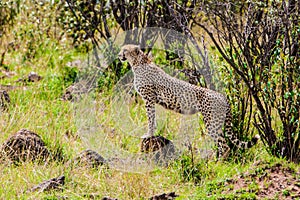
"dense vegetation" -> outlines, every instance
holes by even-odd
[[[181,199],[227,199],[242,198],[246,199],[265,198],[299,198],[300,120],[300,101],[299,0],[283,1],[168,1],[83,1],[71,0],[59,1],[5,0],[0,2],[0,62],[1,72],[0,89],[7,91],[10,97],[8,108],[1,111],[1,145],[10,136],[24,127],[40,135],[55,159],[50,159],[48,163],[26,162],[16,166],[5,161],[0,163],[0,199],[53,199],[64,197],[75,199],[101,198],[107,196],[123,199],[143,199],[160,193],[175,191]],[[198,76],[196,83],[226,93],[232,107],[234,131],[240,139],[246,140],[259,133],[262,141],[254,148],[245,152],[234,149],[230,159],[216,162],[213,158],[202,158],[197,152],[211,150],[210,139],[202,135],[204,125],[196,117],[184,118],[172,112],[159,109],[158,124],[159,134],[173,141],[182,152],[181,156],[168,166],[154,165],[148,168],[139,165],[137,161],[142,155],[139,151],[139,136],[143,134],[147,123],[142,101],[132,92],[127,92],[130,77],[129,66],[119,62],[116,55],[123,42],[139,44],[147,52],[151,52],[154,61],[179,77],[190,79],[179,72],[189,68]],[[133,159],[126,162],[117,162],[109,168],[72,167],[67,163],[84,149],[92,149],[108,159]],[[62,175],[66,175],[66,183],[62,190],[48,193],[27,192],[41,181]],[[285,187],[273,193],[269,191],[270,196],[264,195],[265,189],[274,187],[270,183],[274,172],[289,174],[288,179],[279,179],[283,182],[291,182],[296,188]],[[185,134],[190,134],[188,149],[178,142]],[[33,71],[41,76],[41,80],[33,81],[27,76]],[[149,28],[158,26],[167,30],[175,30],[174,34]],[[157,48],[158,35],[170,34],[159,42],[163,45]],[[71,93],[72,99],[65,96]]]

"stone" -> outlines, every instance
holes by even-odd
[[[92,168],[96,168],[103,165],[107,163],[105,159],[100,155],[96,152],[92,150],[88,149],[82,152],[75,158],[73,163],[76,165],[86,166]]]
[[[154,196],[149,198],[149,200],[172,200],[179,196],[180,195],[176,195],[175,192],[171,192],[169,193],[165,193],[157,195]]]
[[[3,112],[4,111],[8,110],[9,105],[11,101],[10,102],[10,97],[6,91],[4,90],[0,90],[0,108]]]
[[[28,82],[37,82],[41,80],[43,78],[41,76],[34,72],[30,72],[26,80]]]
[[[117,200],[119,199],[108,197],[103,197],[102,200]]]
[[[169,140],[161,136],[150,136],[152,137],[145,138],[142,140],[141,145],[141,152],[145,152],[153,158],[155,163],[160,164],[168,164],[168,162],[176,157],[175,147],[173,143]]]
[[[36,192],[34,191],[43,192],[48,192],[54,190],[62,189],[62,187],[65,183],[65,176],[63,175],[56,178],[53,178],[49,180],[47,180],[35,186],[28,191],[32,192]]]
[[[39,75],[35,72],[30,72],[27,77],[18,79],[17,82],[29,83],[30,82],[38,82],[38,81],[42,80],[42,76]]]
[[[44,142],[39,135],[29,130],[25,129],[22,129],[13,135],[9,138],[7,140],[1,147],[1,158],[9,159],[10,160],[14,163],[16,164],[20,162],[31,161],[39,160],[40,161],[45,161],[50,155],[50,153],[46,147],[45,143]]]

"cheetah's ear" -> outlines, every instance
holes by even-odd
[[[140,46],[135,46],[134,51],[137,55],[140,53]]]
[[[153,58],[152,52],[150,51],[147,56],[148,56],[148,57],[151,61]]]

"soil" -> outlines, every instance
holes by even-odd
[[[257,199],[296,199],[300,198],[300,172],[284,166],[279,163],[274,165],[257,163],[253,165],[252,169],[245,173],[228,181],[226,185],[231,185],[230,190],[224,191],[224,194],[230,194],[234,191],[235,194],[244,193],[246,192],[255,193]]]

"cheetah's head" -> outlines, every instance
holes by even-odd
[[[135,45],[128,44],[130,45],[125,45],[122,47],[120,52],[118,56],[121,61],[125,61],[128,60],[128,62],[131,58],[135,58],[140,54],[140,50],[141,51],[139,46]]]
[[[140,48],[139,46],[135,45],[124,45],[121,49],[120,53],[118,55],[119,58],[122,62],[127,61],[132,65],[132,64],[137,63],[135,62],[140,59],[138,58],[143,55],[143,53]]]

